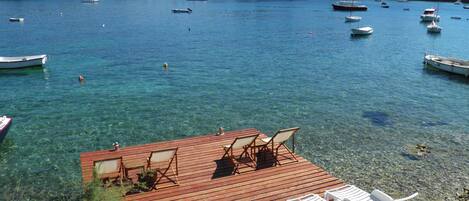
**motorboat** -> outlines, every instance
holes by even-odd
[[[24,18],[9,18],[9,21],[12,22],[24,22]]]
[[[357,36],[368,35],[372,34],[374,30],[373,29],[372,27],[368,26],[365,26],[363,27],[352,28],[351,30],[352,32],[351,35],[353,36]]]
[[[100,1],[98,0],[82,0],[82,3],[97,3]]]
[[[464,9],[469,9],[469,6],[463,6]]]
[[[424,57],[424,64],[428,65],[441,70],[456,74],[463,75],[468,78],[469,75],[469,61],[467,60],[462,60],[453,58],[443,57],[442,56],[426,54]]]
[[[386,2],[382,2],[381,5],[382,8],[389,8],[389,6]]]
[[[6,116],[2,116],[1,118],[0,116],[0,143],[2,142],[6,135],[12,123],[12,118]]]
[[[427,26],[427,31],[430,33],[440,33],[442,29],[442,27],[441,27],[434,21],[433,20],[431,24]]]
[[[359,22],[362,18],[363,17],[357,16],[346,16],[345,18],[345,22]]]
[[[334,10],[345,11],[365,11],[367,10],[367,6],[366,5],[358,4],[358,2],[356,2],[352,0],[353,1],[339,1],[332,4]]]
[[[459,16],[453,16],[449,18],[453,19],[460,20],[463,18]]]
[[[454,2],[454,5],[461,5],[461,0],[458,0]]]
[[[47,55],[33,55],[35,56],[30,56],[10,57],[0,57],[0,69],[8,69],[23,68],[37,66],[42,66],[46,63],[47,59]]]
[[[188,8],[186,9],[173,9],[172,12],[175,13],[192,13],[192,9]]]
[[[421,20],[421,21],[426,22],[439,21],[440,17],[438,14],[437,16],[436,9],[432,8],[428,9],[425,9],[423,14],[420,16]]]

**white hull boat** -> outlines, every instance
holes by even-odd
[[[362,18],[359,16],[346,16],[345,18],[345,22],[359,22]]]
[[[24,22],[24,18],[9,18],[9,21],[12,22]]]
[[[367,27],[363,27],[353,28],[351,29],[352,33],[352,36],[369,35],[372,34],[374,30],[373,29],[372,27],[366,26]]]
[[[0,57],[0,69],[8,69],[23,68],[37,66],[41,66],[45,64],[47,60],[47,55],[36,55],[34,56],[11,57]]]
[[[439,21],[440,17],[440,16],[436,14],[436,10],[432,8],[430,9],[425,9],[423,14],[420,16],[421,20],[421,21],[426,22]]]
[[[441,27],[434,22],[436,21],[434,21],[429,25],[427,27],[427,31],[430,33],[440,33],[442,29],[442,27]]]
[[[12,118],[11,118],[4,116],[2,117],[0,117],[0,143],[2,142],[8,131],[10,126],[12,123]]]
[[[425,64],[441,70],[456,74],[463,75],[467,77],[469,76],[469,61],[465,61],[463,60],[445,57],[434,55],[425,55],[424,60]]]

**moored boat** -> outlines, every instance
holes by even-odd
[[[467,77],[469,76],[469,61],[446,57],[442,57],[442,56],[426,54],[424,57],[424,64],[428,65],[441,70],[456,74],[463,75]]]
[[[47,55],[35,55],[33,56],[10,57],[0,57],[0,69],[8,69],[23,68],[37,66],[41,66],[45,64],[47,60]]]
[[[357,22],[361,20],[363,18],[359,16],[346,16],[345,19],[346,22]]]
[[[172,12],[175,13],[192,13],[192,9],[188,8],[186,9],[173,9]]]
[[[358,2],[350,1],[339,1],[332,4],[334,10],[345,11],[366,11],[368,6],[360,4],[355,4]]]
[[[430,33],[440,33],[442,29],[442,27],[441,27],[434,21],[433,20],[431,24],[427,26],[427,31]]]
[[[369,26],[364,26],[366,27],[362,27],[352,28],[351,31],[352,31],[351,35],[353,36],[357,36],[368,35],[372,34],[374,30],[373,29],[373,28]]]
[[[469,9],[469,6],[463,6],[464,9]]]
[[[6,135],[12,123],[12,118],[4,116],[0,117],[0,143],[2,142]]]
[[[389,8],[389,6],[386,2],[382,2],[381,5],[382,8]]]
[[[9,21],[12,22],[24,22],[24,18],[9,18]]]
[[[439,21],[440,17],[438,14],[437,16],[436,9],[432,8],[428,9],[425,9],[423,14],[420,16],[421,20],[421,21],[426,22]]]

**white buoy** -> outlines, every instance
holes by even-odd
[[[103,29],[105,26],[105,24],[102,24]]]

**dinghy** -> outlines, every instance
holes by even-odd
[[[186,9],[173,9],[172,12],[175,13],[192,13],[192,9],[188,8]]]
[[[12,22],[24,22],[24,18],[9,18],[9,21]]]
[[[0,57],[0,69],[8,69],[23,68],[37,66],[41,66],[45,64],[47,60],[47,55],[36,55],[34,56],[11,57]]]
[[[428,65],[441,70],[456,74],[463,75],[467,77],[469,76],[469,61],[439,56],[437,55],[427,55],[427,53],[424,57],[424,64]]]
[[[345,19],[346,22],[357,22],[361,20],[363,18],[359,16],[346,16]]]
[[[0,117],[0,143],[2,142],[7,133],[12,122],[12,118],[11,118],[4,116],[2,117]]]
[[[351,31],[352,31],[351,35],[354,36],[359,36],[368,35],[372,34],[374,30],[373,29],[373,28],[369,26],[364,26],[366,27],[362,27],[352,28]]]

